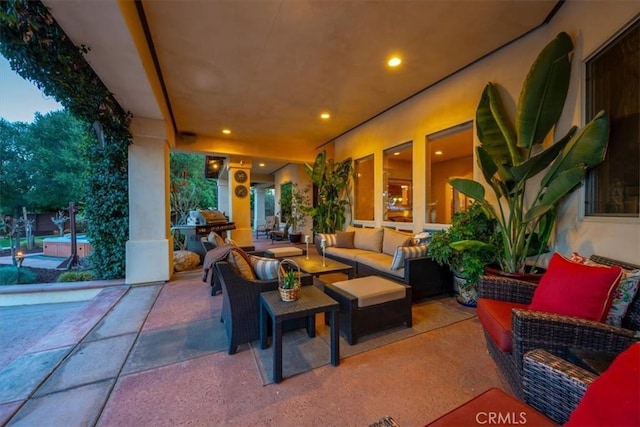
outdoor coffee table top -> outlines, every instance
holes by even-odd
[[[306,256],[300,256],[289,258],[297,264],[302,272],[316,276],[322,274],[341,272],[347,273],[351,278],[352,270],[352,266],[327,258],[325,258],[325,266],[323,266],[323,257],[320,255],[308,255],[308,260]]]
[[[335,310],[339,310],[339,303],[320,290],[313,286],[300,287],[298,300],[289,302],[282,301],[280,297],[279,291],[272,291],[262,292],[260,296],[267,310],[272,316],[274,320],[280,322],[292,318],[297,318],[311,315],[316,313]]]

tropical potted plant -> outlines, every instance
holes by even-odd
[[[281,215],[283,221],[291,226],[291,232],[287,234],[291,243],[298,243],[301,241],[301,229],[305,226],[308,216],[308,207],[311,203],[309,199],[310,185],[300,188],[297,183],[290,183],[290,189],[285,191],[284,188],[280,199]]]
[[[532,256],[534,267],[541,254],[547,252],[550,239],[556,221],[557,207],[564,197],[580,186],[587,170],[602,162],[607,148],[609,125],[603,111],[580,130],[574,126],[557,142],[542,149],[542,144],[559,119],[566,99],[570,78],[570,56],[574,45],[569,35],[562,32],[541,51],[528,73],[519,98],[515,123],[512,123],[502,103],[498,87],[490,82],[484,89],[476,114],[477,135],[481,143],[477,148],[477,161],[485,180],[499,202],[494,206],[485,198],[485,188],[481,183],[467,179],[450,179],[450,183],[455,189],[478,202],[488,217],[497,221],[503,249],[497,262],[502,270],[509,273],[525,273],[526,261]]]
[[[477,284],[484,271],[485,265],[496,262],[500,251],[500,237],[496,230],[497,222],[487,217],[480,203],[472,203],[468,210],[455,213],[452,219],[452,224],[448,229],[439,231],[434,234],[429,242],[428,255],[441,265],[448,265],[454,274],[454,283],[457,294],[457,301],[461,304],[467,306],[475,306],[477,302]]]
[[[327,160],[326,150],[317,155],[313,166],[305,164],[306,171],[312,182],[317,187],[318,195],[318,201],[317,206],[304,208],[313,219],[313,231],[321,233],[332,233],[338,230],[342,230],[345,222],[345,211],[350,205],[348,197],[351,180],[354,173],[353,163],[351,157],[340,162],[336,162],[332,159]]]

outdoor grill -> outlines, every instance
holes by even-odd
[[[187,250],[197,253],[203,258],[205,254],[204,249],[201,243],[201,238],[207,236],[211,231],[220,234],[224,237],[226,230],[232,230],[236,228],[234,223],[229,221],[221,212],[212,210],[191,210],[187,221],[187,225],[177,226],[172,228],[178,230],[185,236]]]

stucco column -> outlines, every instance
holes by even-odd
[[[229,180],[219,179],[217,180],[218,196],[218,206],[217,210],[223,213],[228,216],[230,214],[229,201]]]
[[[261,187],[256,186],[254,189],[254,230],[260,224],[264,224],[266,220],[265,217],[265,189]]]
[[[135,118],[131,124],[131,132],[133,136],[133,144],[129,146],[128,165],[129,199],[129,239],[126,244],[126,283],[131,284],[164,281],[170,280],[173,269],[173,240],[170,234],[169,171],[169,144],[167,126],[164,121]]]
[[[237,242],[239,246],[251,246],[253,243],[253,232],[251,228],[250,199],[250,180],[251,166],[245,163],[241,164],[231,163],[229,169],[229,181],[230,185],[229,190],[229,213],[230,221],[234,222],[236,228],[231,231],[232,238]]]

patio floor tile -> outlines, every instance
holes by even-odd
[[[166,328],[142,332],[139,337],[123,370],[123,374],[133,373],[182,361],[217,352],[227,348],[227,340],[223,325],[219,317],[205,320],[178,325]]]
[[[118,303],[112,310],[95,328],[84,340],[89,341],[131,333],[138,331],[143,323],[149,311],[153,305],[162,287],[160,284],[131,288],[128,292]]]
[[[53,370],[72,348],[70,346],[49,351],[25,354],[17,358],[0,372],[0,404],[25,399],[32,393]]]
[[[136,333],[81,344],[58,368],[55,372],[34,395],[38,397],[55,392],[108,379],[115,379],[118,375],[136,338]]]
[[[115,381],[113,379],[47,395],[42,397],[31,399],[26,403],[11,421],[11,426],[89,426],[94,425],[107,399]]]

